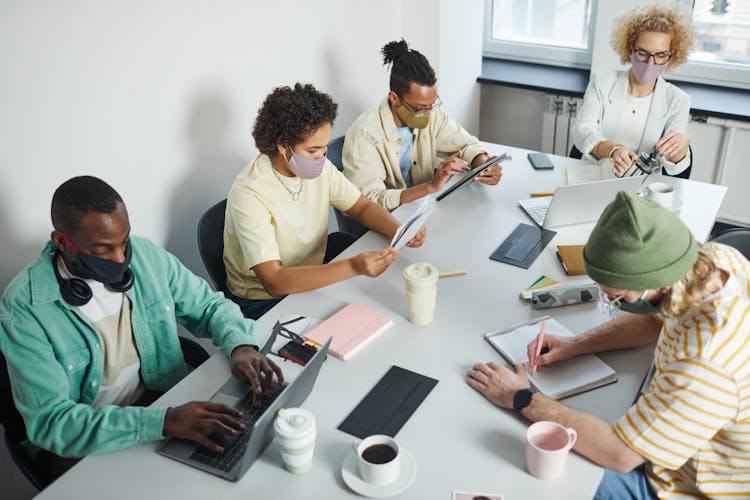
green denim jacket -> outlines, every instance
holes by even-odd
[[[65,457],[78,457],[121,449],[137,443],[162,439],[166,407],[91,407],[102,379],[103,359],[99,337],[91,325],[77,310],[62,299],[51,261],[54,245],[50,241],[36,260],[25,268],[9,285],[0,300],[0,349],[6,357],[15,404],[24,419],[29,439],[34,445]],[[198,337],[209,337],[229,355],[240,344],[258,345],[258,332],[255,322],[244,318],[238,306],[210,289],[205,281],[194,275],[173,256],[144,238],[131,236],[133,255],[130,267],[135,277],[135,284],[126,294],[132,305],[131,319],[134,338],[140,356],[142,377],[147,389],[166,391],[188,373],[178,338],[177,321]]]

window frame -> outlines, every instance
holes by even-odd
[[[669,77],[675,80],[701,84],[750,89],[750,64],[741,64],[722,62],[712,62],[692,60],[689,57],[686,63],[675,69],[669,71]],[[688,7],[694,15],[695,4],[694,0],[680,0]]]
[[[488,57],[572,68],[590,69],[593,50],[594,25],[596,18],[597,0],[591,0],[591,9],[588,30],[588,47],[584,49],[526,42],[492,39],[492,17],[494,0],[485,0],[483,40],[483,56]]]

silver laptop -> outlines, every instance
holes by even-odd
[[[232,481],[238,481],[261,454],[272,440],[274,421],[279,409],[287,407],[297,407],[305,400],[312,390],[321,366],[326,356],[330,343],[330,339],[310,360],[294,381],[281,389],[276,383],[272,392],[261,399],[261,408],[253,408],[252,403],[252,387],[233,376],[214,394],[210,401],[221,403],[240,409],[243,413],[243,421],[247,429],[233,438],[215,433],[210,434],[209,438],[220,443],[224,448],[224,452],[216,453],[192,441],[173,438],[167,441],[156,450],[160,454]]]
[[[538,225],[547,228],[586,223],[596,221],[609,203],[614,200],[616,193],[620,191],[637,192],[644,179],[644,176],[637,176],[561,186],[555,190],[554,196],[533,198],[520,200],[519,204]]]

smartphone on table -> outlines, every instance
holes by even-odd
[[[554,165],[548,155],[544,153],[528,153],[527,157],[532,167],[537,170],[547,170],[554,169]]]

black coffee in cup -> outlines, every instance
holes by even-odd
[[[396,458],[397,454],[396,450],[392,447],[386,444],[376,444],[366,448],[362,454],[362,458],[366,461],[373,464],[384,464],[389,462]]]

